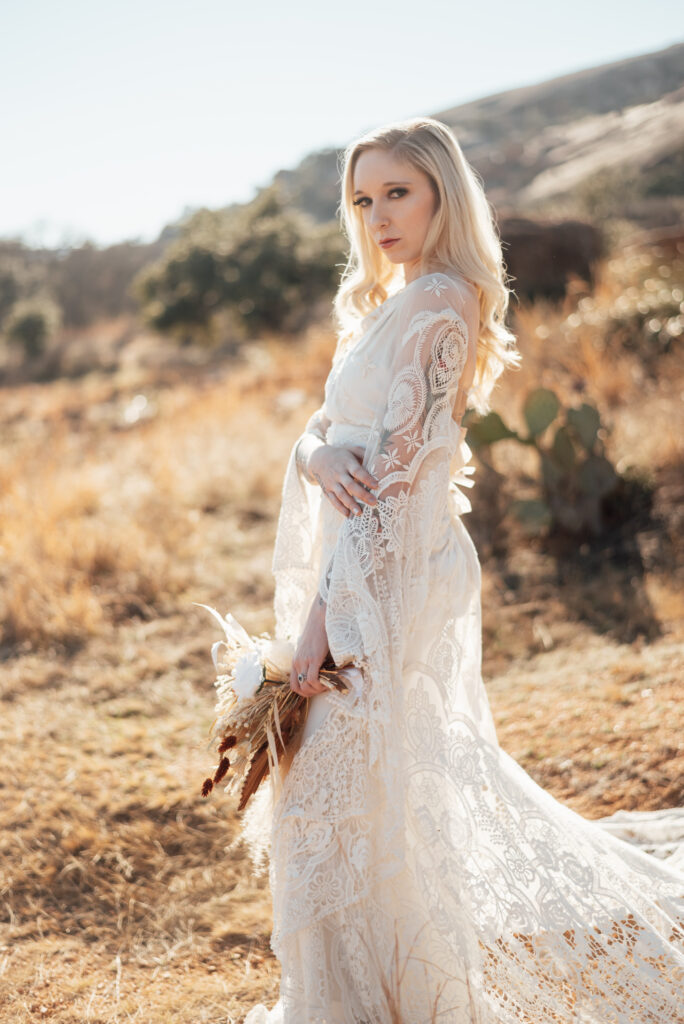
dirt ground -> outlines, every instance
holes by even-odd
[[[114,372],[5,388],[0,405],[1,691],[0,1022],[191,1024],[238,1022],[252,1003],[277,997],[278,966],[269,951],[270,905],[267,878],[255,877],[239,844],[235,806],[220,790],[204,801],[198,791],[214,759],[205,742],[213,711],[212,620],[194,601],[232,612],[251,633],[273,629],[271,559],[283,474],[292,443],[319,402],[334,343],[329,330],[313,328],[301,339],[265,339],[236,361],[185,365],[178,359],[151,358],[161,342],[139,336],[132,356]],[[633,477],[632,509],[599,540],[526,536],[507,511],[510,500],[531,487],[530,465],[510,442],[493,449],[492,468],[479,465],[467,520],[483,565],[483,672],[501,744],[541,786],[576,811],[592,819],[622,808],[645,810],[684,805],[684,750],[681,693],[684,664],[681,516],[683,448],[681,350],[662,353],[655,370],[639,352],[616,353],[597,345],[593,324],[561,330],[571,312],[538,305],[521,311],[516,322],[526,366],[499,391],[495,407],[519,417],[520,397],[535,381],[553,385],[563,397],[599,402],[607,417],[609,455]],[[624,287],[625,267],[611,266],[595,299],[606,307]]]

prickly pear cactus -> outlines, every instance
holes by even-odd
[[[498,441],[509,439],[536,448],[540,462],[540,495],[536,499],[516,501],[512,506],[513,513],[530,533],[537,533],[545,529],[559,527],[575,533],[587,530],[596,534],[603,528],[601,512],[603,500],[616,488],[620,480],[619,475],[605,455],[601,434],[600,415],[594,406],[584,402],[580,407],[563,409],[557,395],[551,389],[539,388],[531,392],[524,401],[523,412],[528,434],[523,435],[508,427],[498,413],[492,412],[481,418],[467,417],[464,424],[468,427],[467,442],[474,451],[487,448]],[[542,439],[556,422],[549,441],[542,443]]]

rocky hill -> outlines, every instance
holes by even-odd
[[[684,42],[661,50],[555,78],[548,81],[486,96],[462,105],[429,113],[453,128],[469,161],[483,178],[489,198],[499,213],[542,214],[551,211],[571,214],[604,212],[586,207],[606,193],[625,204],[624,210],[613,206],[609,210],[645,224],[662,225],[684,216]],[[334,217],[339,188],[338,149],[326,149],[309,154],[295,169],[279,171],[275,177],[294,203],[309,211],[318,221]]]

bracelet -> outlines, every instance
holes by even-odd
[[[305,472],[305,467],[303,464],[303,460],[301,457],[299,449],[304,436],[303,434],[297,442],[295,448],[295,460],[296,464],[302,472]]]
[[[306,461],[302,456],[300,452],[300,445],[308,433],[320,440],[322,444],[326,444],[326,436],[314,425],[306,428],[298,440],[295,446],[295,460],[297,465],[303,474],[309,481],[314,483],[308,471]]]
[[[295,447],[295,459],[296,463],[306,478],[310,480],[310,475],[308,472],[306,460],[300,451],[300,446],[306,435],[306,433],[311,433],[310,431],[306,431],[299,439]],[[315,435],[324,443],[325,443],[324,439],[319,437],[321,435]]]

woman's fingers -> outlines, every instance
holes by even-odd
[[[338,494],[341,500],[348,504],[353,513],[358,514],[362,513],[362,508],[358,505],[358,501],[368,504],[373,505],[377,504],[377,499],[375,495],[363,486],[348,472],[340,481],[343,492]]]
[[[293,691],[301,696],[306,697],[310,695],[306,690],[309,671],[306,665],[301,663],[293,662],[290,678],[290,687]],[[301,681],[298,679],[300,673],[304,677]]]
[[[353,500],[353,496],[343,483],[339,482],[335,485],[337,492],[328,489],[324,492],[335,508],[345,516],[361,514],[362,509],[357,502]],[[365,492],[365,499],[361,493],[357,496],[363,500],[365,500],[370,504],[374,504],[376,499],[370,500],[369,492]]]
[[[349,516],[349,509],[340,500],[335,494],[334,492],[326,489],[324,493],[336,509],[336,510],[340,512],[345,516]]]
[[[334,485],[334,491],[340,503],[348,510],[348,514],[360,514],[361,509],[353,499],[343,481],[341,480]]]
[[[344,449],[331,446],[332,453],[326,476],[331,477],[334,482],[327,481],[325,486],[320,476],[318,478],[324,493],[335,509],[346,517],[350,515],[360,515],[363,510],[359,502],[373,506],[377,504],[377,498],[370,489],[378,487],[379,483],[374,476],[365,469],[361,463],[366,450],[361,446],[350,446]],[[350,453],[360,460],[350,459]]]
[[[379,481],[361,464],[354,469],[354,477],[369,489],[373,489],[379,487]],[[365,455],[365,449],[361,446],[353,446],[350,450],[359,456],[361,463]]]
[[[310,697],[315,695],[325,689],[317,680],[315,683],[308,683],[306,682],[302,683],[302,695],[306,697]]]
[[[368,504],[374,505],[377,504],[377,498],[372,491],[359,482],[358,476],[354,476],[353,473],[349,473],[347,479],[343,481],[344,485],[349,493]]]
[[[306,698],[310,697],[327,689],[320,681],[318,677],[318,671],[311,666],[307,671],[307,667],[297,666],[293,665],[290,680],[290,688],[299,695]],[[300,682],[298,678],[300,672],[305,678]]]
[[[303,695],[306,697],[311,697],[328,690],[328,688],[321,683],[317,682],[314,684],[304,684],[307,688],[305,693]]]

